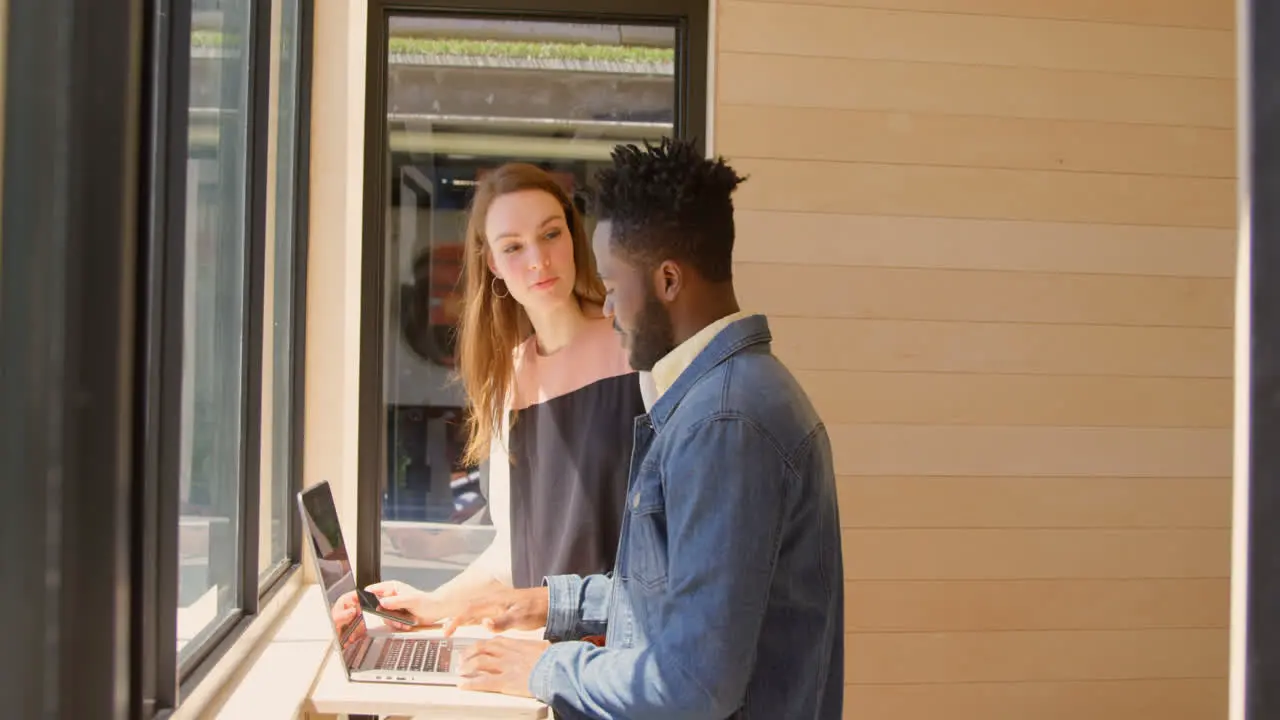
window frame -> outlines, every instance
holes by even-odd
[[[140,717],[165,717],[177,708],[256,618],[260,609],[300,566],[302,528],[295,512],[286,512],[286,557],[260,575],[259,560],[263,373],[272,371],[263,367],[265,262],[268,208],[277,188],[268,185],[268,142],[276,127],[269,122],[273,4],[283,0],[245,0],[250,3],[245,203],[243,390],[240,412],[242,433],[235,556],[237,585],[234,610],[180,664],[177,647],[179,484],[181,457],[180,428],[171,419],[181,416],[187,182],[192,3],[155,0],[146,16],[144,168],[140,289],[138,316],[138,380],[143,397],[136,420],[142,479],[134,497],[140,523],[133,539],[134,640],[129,660],[135,669],[133,691],[140,700]],[[298,54],[294,170],[291,314],[290,418],[288,496],[302,489],[305,403],[305,323],[309,196],[311,76],[314,0],[298,0]]]
[[[383,403],[384,374],[385,216],[387,162],[383,154],[388,138],[385,118],[387,98],[386,77],[389,63],[385,51],[390,19],[394,15],[442,15],[456,17],[664,26],[676,28],[676,136],[693,140],[705,152],[707,115],[709,0],[629,0],[615,5],[589,0],[369,0],[366,67],[363,231],[361,255],[361,324],[359,357],[356,562],[357,582],[362,586],[381,580],[381,505],[380,480],[385,474],[386,412]]]
[[[0,265],[0,461],[5,473],[5,502],[0,504],[0,541],[17,552],[0,565],[0,613],[9,620],[5,642],[16,649],[0,658],[0,707],[14,717],[119,717],[136,707],[123,650],[130,644],[130,598],[120,591],[130,579],[131,496],[136,458],[131,436],[135,399],[133,330],[136,287],[141,96],[142,0],[11,0],[7,5],[4,122],[3,255]]]
[[[1280,506],[1280,449],[1272,439],[1280,432],[1280,408],[1275,399],[1280,388],[1280,329],[1275,308],[1280,307],[1280,283],[1273,277],[1280,266],[1280,207],[1272,200],[1280,190],[1280,123],[1274,110],[1280,95],[1272,71],[1280,67],[1280,45],[1265,40],[1280,31],[1280,16],[1273,7],[1257,2],[1243,2],[1241,14],[1238,91],[1240,98],[1238,139],[1240,154],[1239,275],[1236,279],[1238,318],[1237,336],[1236,433],[1243,436],[1237,447],[1235,478],[1237,502],[1234,575],[1235,593],[1232,623],[1240,632],[1233,644],[1232,711],[1249,720],[1273,717],[1280,711],[1280,619],[1274,611],[1280,600],[1280,575],[1275,560],[1280,551],[1280,536],[1276,524],[1276,511]]]

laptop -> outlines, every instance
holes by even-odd
[[[356,682],[397,683],[433,685],[455,685],[458,680],[459,652],[475,640],[459,638],[415,637],[416,633],[369,634],[362,611],[344,625],[336,619],[333,624],[334,636],[349,680]],[[327,614],[331,619],[342,596],[355,592],[357,587],[342,533],[330,485],[323,482],[298,494],[299,509],[310,540],[310,556],[320,584]]]

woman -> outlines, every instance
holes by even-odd
[[[646,411],[639,378],[630,368],[620,338],[602,312],[604,292],[581,218],[566,191],[542,170],[527,164],[506,164],[480,179],[468,218],[463,259],[465,294],[459,341],[458,371],[468,398],[468,441],[464,455],[468,466],[488,457],[490,465],[489,503],[496,534],[492,544],[456,578],[430,593],[393,580],[369,587],[386,608],[407,610],[428,624],[456,614],[472,599],[500,589],[538,587],[546,575],[604,573],[612,568],[625,504],[634,418]]]

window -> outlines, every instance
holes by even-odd
[[[247,2],[196,2],[191,37],[189,109],[186,180],[186,210],[180,429],[178,645],[183,663],[238,606],[237,539],[241,533],[241,489],[246,480],[244,466],[247,345],[248,263],[249,246],[248,211],[250,65],[249,38],[252,8]]]
[[[366,201],[365,270],[363,291],[381,297],[363,317],[358,551],[361,582],[397,578],[424,589],[435,588],[455,576],[486,548],[494,537],[485,499],[486,468],[463,466],[465,401],[453,370],[465,212],[476,178],[507,161],[533,162],[559,178],[585,208],[595,171],[608,161],[613,145],[674,135],[701,136],[706,4],[658,2],[643,15],[621,12],[585,18],[540,2],[534,15],[506,0],[481,6],[471,2],[449,15],[435,3],[431,11],[385,10],[380,2],[371,3],[370,73],[384,77],[369,114]]]
[[[17,652],[0,654],[0,704],[11,717],[155,717],[177,707],[243,630],[297,562],[300,538],[291,496],[299,485],[303,282],[305,266],[309,35],[314,0],[198,0],[191,2],[68,0],[56,4],[0,0],[4,116],[0,275],[0,462],[7,492],[0,506],[0,544],[12,551],[0,565],[3,609]]]
[[[149,177],[151,208],[145,305],[146,451],[142,549],[158,569],[143,569],[140,586],[145,630],[144,671],[154,673],[143,685],[157,710],[178,705],[175,682],[188,689],[256,613],[261,602],[298,561],[300,544],[292,497],[300,483],[302,321],[305,259],[307,71],[309,0],[197,0],[187,10],[152,17],[169,32],[152,57],[153,89],[153,157]]]

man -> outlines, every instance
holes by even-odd
[[[826,431],[798,383],[771,353],[767,319],[740,313],[731,278],[734,226],[731,193],[744,180],[721,160],[706,160],[691,143],[664,141],[658,146],[616,148],[612,167],[600,173],[599,218],[592,246],[608,293],[606,303],[637,370],[651,370],[658,395],[649,415],[638,418],[627,506],[615,570],[611,575],[547,577],[544,588],[513,591],[505,598],[480,602],[453,624],[484,620],[494,629],[546,626],[547,643],[502,638],[478,645],[462,662],[463,687],[538,697],[564,718],[801,718],[832,719],[841,717],[843,686],[843,575],[832,456]],[[604,646],[581,639],[606,634]]]

